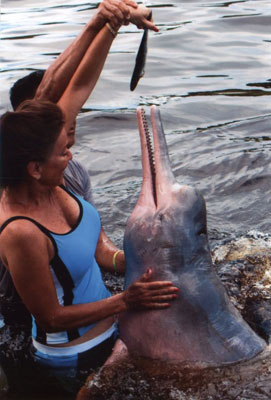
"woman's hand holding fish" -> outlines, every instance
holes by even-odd
[[[147,20],[150,15],[150,9],[142,5],[137,5],[137,3],[132,0],[103,0],[100,4],[97,10],[95,17],[95,25],[101,29],[107,21],[109,22],[114,31],[118,31],[119,28],[123,25],[127,25],[131,23],[135,25],[140,29],[149,29],[158,32],[159,30],[152,21],[152,19]]]
[[[137,26],[140,29],[149,29],[154,31],[157,32],[159,31],[158,27],[154,24],[152,18],[148,19],[150,16],[151,10],[143,5],[140,5],[136,8],[131,8],[130,13],[130,22]]]
[[[148,269],[139,279],[132,284],[122,293],[124,301],[128,310],[131,309],[146,309],[150,308],[155,309],[161,309],[166,308],[170,306],[170,302],[178,297],[177,292],[178,294],[179,289],[173,285],[171,281],[154,281],[150,282],[150,280],[152,273],[151,269]]]
[[[138,8],[138,5],[134,1],[130,0],[103,0],[99,5],[97,12],[95,16],[97,27],[98,25],[100,30],[106,22],[109,22],[113,29],[117,31],[122,25],[128,25],[130,22],[130,14],[132,9]]]

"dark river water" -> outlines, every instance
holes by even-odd
[[[228,241],[248,237],[270,239],[271,213],[271,173],[270,162],[271,140],[271,75],[270,71],[271,35],[271,0],[240,1],[197,0],[169,1],[155,0],[146,4],[152,8],[155,22],[160,29],[160,33],[149,32],[148,54],[145,73],[134,92],[130,92],[129,85],[137,49],[143,32],[132,26],[123,27],[113,44],[100,80],[78,118],[77,139],[73,156],[85,164],[91,177],[95,202],[100,213],[105,230],[116,243],[121,246],[126,221],[136,202],[141,183],[141,167],[140,146],[135,111],[138,105],[146,106],[146,112],[151,104],[159,104],[169,149],[169,153],[174,172],[180,183],[193,185],[202,191],[207,204],[210,245],[212,250]],[[9,89],[15,81],[36,68],[46,68],[70,42],[92,14],[98,3],[74,0],[1,0],[1,59],[0,112],[11,109],[9,102]],[[233,391],[232,397],[218,386],[214,386],[209,394],[194,394],[174,385],[173,381],[167,381],[168,390],[162,399],[241,399],[238,393]],[[243,399],[268,399],[270,392],[263,383],[261,397],[256,397],[254,392]],[[128,383],[126,399],[160,398],[155,391],[153,397],[129,393]],[[140,380],[131,380],[130,386],[139,385]],[[115,392],[117,398],[122,400],[121,393]],[[267,381],[271,380],[271,369]],[[268,264],[265,270],[271,272]]]

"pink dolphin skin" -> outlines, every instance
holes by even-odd
[[[204,363],[211,365],[222,365],[247,360],[264,350],[266,343],[251,329],[231,303],[222,284],[216,274],[213,267],[208,243],[206,209],[204,198],[196,189],[177,182],[171,170],[159,109],[152,105],[151,112],[154,151],[152,154],[149,134],[144,109],[138,108],[137,115],[141,141],[143,176],[141,192],[137,203],[128,221],[125,233],[124,242],[127,269],[125,281],[126,287],[150,267],[154,271],[153,280],[169,280],[179,288],[179,296],[168,309],[160,310],[136,311],[123,313],[120,317],[120,334],[130,353],[152,359],[183,362],[193,365]]]

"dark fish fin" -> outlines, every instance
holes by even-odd
[[[130,84],[130,90],[133,91],[136,87],[140,78],[144,76],[145,70],[144,71],[146,61],[147,51],[148,30],[149,29],[144,29],[144,31],[140,44],[137,54],[136,59],[135,65],[131,79]],[[147,19],[150,20],[152,16],[152,12],[151,11]]]

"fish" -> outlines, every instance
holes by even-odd
[[[149,29],[144,29],[143,35],[140,44],[137,54],[136,59],[135,65],[131,79],[130,84],[130,91],[134,91],[140,79],[144,76],[145,72],[145,66],[147,54],[148,31],[148,30]],[[151,11],[149,15],[146,19],[151,20],[152,16],[152,12]]]

